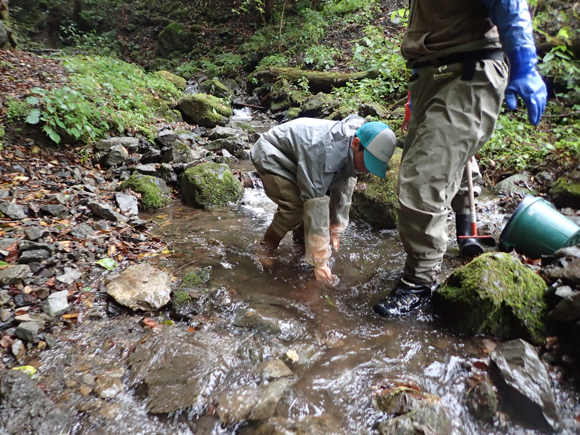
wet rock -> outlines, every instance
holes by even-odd
[[[376,409],[391,415],[402,415],[431,403],[439,403],[439,397],[423,394],[416,390],[405,386],[400,386],[394,388],[381,391],[374,397],[374,404]]]
[[[273,359],[267,361],[261,365],[256,369],[257,374],[259,374],[262,379],[267,381],[276,380],[280,378],[285,377],[291,376],[294,374],[283,361],[279,359]]]
[[[0,285],[14,284],[21,281],[26,278],[32,275],[30,268],[26,265],[16,265],[14,266],[10,266],[4,269],[0,270]]]
[[[86,224],[82,224],[76,226],[71,229],[70,234],[74,237],[81,239],[85,239],[91,236],[95,233],[95,231],[90,225]]]
[[[269,383],[260,395],[258,400],[251,412],[249,416],[249,420],[254,421],[258,421],[265,420],[272,417],[276,410],[278,404],[288,387],[292,385],[293,381],[289,379],[281,379],[276,381]]]
[[[203,94],[196,94],[194,95],[185,95],[179,102],[179,106],[182,112],[195,124],[205,127],[214,127],[218,125],[225,126],[230,118],[233,114],[231,107],[227,105],[220,99],[211,95]]]
[[[555,431],[559,431],[561,427],[560,417],[557,413],[553,393],[551,389],[549,376],[536,351],[531,345],[519,339],[498,344],[495,350],[491,352],[490,356],[497,369],[501,383],[496,383],[500,392],[501,403],[506,405],[513,417],[526,423],[533,427],[547,427]]]
[[[335,435],[346,434],[344,430],[340,429],[338,424],[326,414],[318,416],[307,416],[298,421],[291,420],[281,417],[275,417],[270,419],[263,423],[255,430],[254,435],[326,435],[331,434]]]
[[[217,409],[217,413],[222,424],[227,425],[231,425],[236,424],[248,419],[254,407],[258,403],[260,390],[256,385],[251,384],[234,390],[221,393],[218,397],[219,405]]]
[[[118,192],[115,194],[115,198],[121,212],[130,215],[138,215],[138,199],[134,196]]]
[[[129,179],[122,183],[122,188],[125,189],[129,188],[135,192],[141,194],[141,202],[143,210],[154,210],[168,206],[171,202],[171,192],[164,181],[159,178],[155,177],[138,174],[133,174]]]
[[[211,142],[204,149],[211,151],[215,151],[226,150],[234,156],[241,159],[245,158],[244,150],[248,147],[244,141],[237,137],[229,137],[231,138],[218,139]]]
[[[68,290],[52,293],[46,300],[45,299],[41,305],[42,310],[50,316],[55,317],[59,316],[64,313],[69,309],[68,298]]]
[[[12,344],[11,348],[11,352],[14,357],[15,357],[17,361],[20,361],[26,352],[26,349],[24,343],[19,339],[15,339]],[[0,406],[2,402],[0,398]],[[1,411],[1,406],[0,408],[0,413]]]
[[[50,257],[50,253],[42,249],[37,250],[28,250],[23,252],[18,260],[19,264],[26,264],[36,262],[41,262],[46,259]]]
[[[47,232],[45,228],[40,226],[33,226],[25,229],[24,231],[26,235],[26,236],[29,240],[34,241],[39,239],[43,237],[47,234]]]
[[[104,161],[105,166],[108,167],[117,166],[123,164],[129,156],[129,152],[121,145],[113,145],[110,149]]]
[[[496,414],[498,409],[498,398],[497,393],[492,383],[486,378],[469,389],[466,398],[467,407],[471,414],[482,420],[492,421]]]
[[[547,319],[553,322],[572,322],[580,319],[580,291],[572,291],[571,289],[548,315]],[[556,293],[558,295],[559,288]]]
[[[173,130],[166,129],[161,131],[160,131],[155,139],[156,142],[163,147],[169,147],[179,138],[178,134],[173,131]]]
[[[197,207],[206,208],[214,206],[226,206],[232,204],[237,204],[243,197],[244,190],[239,180],[232,174],[227,165],[209,162],[187,169],[183,175],[181,181],[181,192],[186,203]]]
[[[350,214],[352,220],[362,220],[368,223],[376,229],[393,229],[397,227],[397,219],[398,199],[396,185],[397,187],[399,169],[401,158],[400,154],[396,153],[389,163],[389,169],[387,172],[386,179],[381,179],[370,174],[358,176],[358,181],[353,194],[352,203]]]
[[[124,386],[120,379],[109,374],[103,374],[96,378],[95,385],[94,389],[95,393],[103,399],[110,399],[115,397],[120,393],[124,391]]]
[[[0,212],[11,219],[16,220],[21,220],[26,218],[26,214],[22,206],[15,203],[0,199]]]
[[[40,330],[41,326],[38,322],[23,322],[18,325],[15,335],[19,338],[26,341],[30,342],[34,342]]]
[[[536,194],[537,192],[533,189],[531,189],[531,177],[529,173],[525,172],[521,174],[516,174],[505,179],[495,185],[493,191],[498,195],[510,196],[518,194],[524,196],[528,194]]]
[[[18,371],[5,371],[0,378],[0,424],[5,434],[27,434],[60,435],[69,432],[70,427],[69,419],[46,395],[28,375]]]
[[[580,285],[580,258],[575,258],[571,259],[567,258],[560,258],[560,259],[548,267],[544,268],[542,272],[551,280],[555,281],[559,279],[563,279],[568,281],[573,284]]]
[[[129,153],[133,153],[137,151],[139,147],[139,139],[131,137],[114,137],[114,138],[99,140],[94,144],[94,148],[100,151],[108,152],[114,146],[123,146]]]
[[[418,433],[427,434],[452,434],[452,423],[450,418],[444,408],[440,405],[431,404],[394,418],[381,422],[378,429],[380,435],[413,435]],[[418,428],[421,432],[416,432]]]
[[[149,265],[144,264],[130,266],[115,279],[106,286],[107,292],[113,298],[120,304],[135,310],[154,311],[159,309],[166,305],[170,300],[171,288],[171,279],[168,274]]]
[[[525,337],[540,343],[545,332],[543,321],[546,311],[544,296],[547,286],[544,280],[524,265],[516,258],[504,253],[491,253],[482,255],[465,266],[456,269],[449,277],[440,289],[434,293],[434,307],[437,313],[441,315],[443,321],[458,333],[475,334],[484,334],[496,337],[506,338]]]
[[[81,278],[82,274],[82,272],[75,269],[66,268],[65,273],[56,277],[56,280],[64,284],[71,284]]]
[[[113,210],[109,204],[95,202],[91,202],[86,205],[96,216],[115,222],[126,222],[127,218]]]
[[[172,313],[173,317],[182,320],[189,320],[201,311],[208,300],[211,290],[209,289],[211,265],[195,272],[188,273],[184,277],[178,288],[173,293],[171,297],[172,307]]]
[[[65,216],[69,213],[67,207],[61,204],[46,204],[48,205],[43,205],[40,209],[40,211],[46,214],[59,218],[61,218]]]
[[[569,207],[576,209],[580,209],[580,170],[576,170],[565,174],[565,175],[557,179],[549,193],[555,205],[560,208]]]
[[[227,127],[218,126],[210,131],[208,134],[208,139],[212,141],[236,136],[239,134],[239,130],[233,128]]]

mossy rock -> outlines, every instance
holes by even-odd
[[[560,208],[569,207],[576,209],[580,209],[580,171],[574,171],[559,178],[554,184],[549,193],[555,205]]]
[[[231,107],[215,96],[204,94],[196,94],[194,95],[185,95],[179,102],[179,106],[182,112],[195,124],[205,127],[214,127],[217,125],[225,126],[230,118],[233,114]]]
[[[166,59],[158,58],[154,58],[156,59],[151,60],[148,65],[148,70],[151,71],[165,70],[171,67],[171,63],[172,62]]]
[[[370,116],[376,118],[385,118],[388,116],[388,112],[385,107],[378,103],[375,102],[363,103],[359,108],[359,112],[360,116],[365,117]]]
[[[541,344],[545,334],[544,319],[547,309],[544,297],[547,286],[544,280],[514,257],[505,253],[488,253],[477,258],[468,264],[455,270],[440,289],[434,295],[434,307],[444,322],[455,332],[467,334],[482,334],[503,339],[523,338]]]
[[[386,175],[386,179],[379,178],[371,174],[359,175],[357,184],[353,193],[352,204],[350,211],[350,218],[354,220],[362,220],[370,224],[373,228],[380,229],[392,229],[397,228],[398,217],[397,214],[398,202],[397,187],[401,155],[399,150],[392,158],[389,164],[389,168]]]
[[[223,83],[216,79],[210,79],[212,80],[207,80],[202,83],[201,87],[207,94],[212,95],[218,98],[229,100],[233,99],[234,93]]]
[[[160,57],[167,58],[171,53],[178,52],[182,52],[188,50],[187,36],[185,33],[185,27],[179,23],[171,23],[161,31],[158,37],[158,42],[157,53]]]
[[[185,90],[187,83],[185,79],[170,72],[169,71],[161,70],[162,71],[157,71],[156,70],[155,75],[166,80],[167,80],[172,83],[178,88],[181,90]]]
[[[332,114],[339,106],[340,102],[334,98],[332,94],[318,93],[318,94],[308,97],[301,106],[300,113],[300,117],[325,118]]]
[[[122,189],[130,189],[137,193],[141,194],[140,204],[144,210],[153,210],[162,208],[168,206],[171,202],[170,190],[162,179],[147,175],[137,174],[133,174],[130,178],[124,181],[121,185]]]
[[[207,162],[186,170],[181,179],[181,192],[185,202],[195,207],[206,208],[236,204],[243,198],[244,188],[238,179],[232,174],[227,165]]]
[[[287,113],[287,117],[290,121],[291,120],[298,118],[300,115],[300,108],[294,107],[292,108],[290,108]]]
[[[193,272],[187,273],[182,280],[178,288],[172,294],[171,300],[172,304],[172,313],[174,317],[180,320],[186,320],[191,318],[200,312],[208,301],[208,297],[210,288],[210,274],[212,267],[208,266]]]

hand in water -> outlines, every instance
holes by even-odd
[[[319,282],[323,284],[327,284],[331,286],[335,286],[340,281],[336,275],[333,275],[329,267],[327,266],[320,267],[314,267],[314,274],[317,282]]]

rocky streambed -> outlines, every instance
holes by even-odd
[[[373,302],[387,293],[399,276],[405,257],[392,220],[385,228],[369,219],[352,223],[331,263],[341,282],[331,289],[312,281],[312,272],[291,240],[284,240],[271,268],[265,271],[256,257],[256,245],[269,223],[276,206],[266,198],[246,158],[251,143],[273,121],[257,115],[251,120],[231,120],[226,126],[208,129],[179,124],[161,126],[155,142],[133,137],[104,139],[86,154],[38,148],[32,138],[1,152],[2,265],[0,275],[2,371],[0,377],[0,426],[5,433],[144,434],[253,434],[328,434],[485,433],[534,433],[578,431],[579,397],[568,381],[578,363],[573,331],[578,322],[576,265],[580,256],[574,248],[559,253],[554,264],[543,270],[551,314],[551,336],[534,347],[523,340],[495,339],[451,332],[430,309],[399,319],[381,320],[370,313]],[[480,200],[491,233],[501,227],[502,217],[518,200]],[[392,208],[365,178],[355,200],[373,203],[381,217]],[[445,259],[445,275],[463,264],[452,242]],[[538,263],[516,256],[512,258],[528,272],[541,270]]]

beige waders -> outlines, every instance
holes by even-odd
[[[409,86],[412,98],[412,115],[399,174],[399,222],[400,234],[407,256],[404,272],[404,276],[412,282],[430,284],[436,280],[446,248],[447,237],[445,233],[446,222],[451,202],[460,188],[466,162],[481,148],[492,135],[500,109],[508,77],[508,66],[502,60],[476,60],[473,77],[463,77],[464,63],[439,66],[423,66],[411,79]]]

